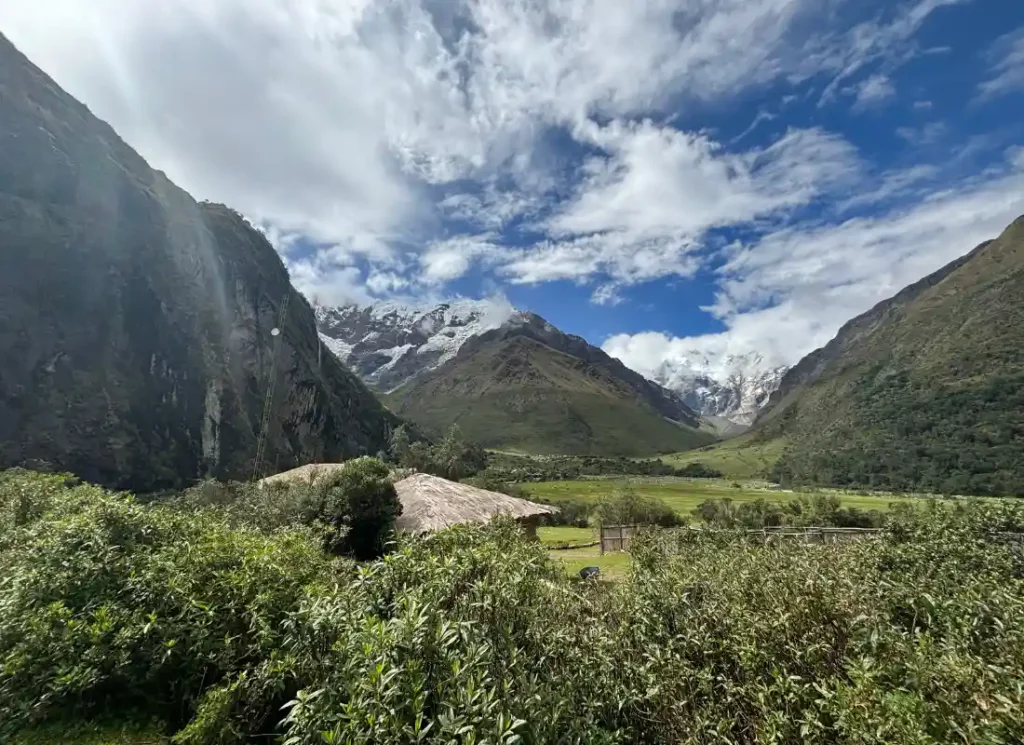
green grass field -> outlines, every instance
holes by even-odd
[[[538,536],[544,546],[581,544],[597,540],[596,532],[590,528],[583,528],[568,526],[543,526],[538,529]]]
[[[618,579],[624,576],[628,570],[631,559],[630,555],[625,553],[612,553],[601,555],[599,546],[589,546],[581,548],[554,550],[549,550],[549,556],[562,563],[569,574],[576,574],[585,566],[599,566],[603,579]],[[538,529],[538,536],[542,543],[546,546],[576,543],[582,544],[598,540],[595,529],[566,526],[543,526]]]
[[[624,478],[528,483],[521,486],[536,499],[554,500],[571,498],[590,501],[595,501],[627,486],[644,495],[661,499],[680,514],[693,520],[692,510],[706,500],[728,498],[734,501],[755,501],[759,499],[782,502],[809,495],[805,492],[777,491],[745,484],[738,488],[733,487],[731,481],[715,479],[689,479],[666,477],[629,477]],[[924,499],[912,497],[878,496],[830,492],[839,496],[844,506],[867,510],[888,510],[890,503],[909,500],[920,504]]]
[[[785,440],[781,438],[761,443],[752,443],[750,435],[742,435],[718,444],[661,457],[663,461],[678,468],[693,462],[700,462],[721,472],[726,479],[761,479],[766,478],[772,467],[782,454],[786,444]]]

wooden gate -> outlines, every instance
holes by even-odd
[[[638,529],[638,525],[612,525],[608,526],[602,525],[600,528],[600,553],[629,551],[633,537]]]

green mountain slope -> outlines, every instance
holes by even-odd
[[[245,479],[251,476],[267,388],[274,387],[263,469],[283,469],[315,460],[332,460],[385,448],[394,419],[359,381],[320,346],[311,307],[292,287],[282,261],[267,240],[238,214],[221,205],[199,204],[146,162],[100,121],[0,36],[0,351],[0,466],[47,464],[101,484],[144,491],[181,486],[205,475]]]
[[[799,482],[983,494],[1024,494],[1024,218],[1020,218],[1001,235],[846,324],[831,343],[802,359],[786,376],[754,427],[755,441],[785,436],[788,447],[774,470],[777,477]]]
[[[536,453],[623,455],[644,455],[698,446],[714,440],[713,434],[704,430],[696,414],[674,394],[640,376],[579,337],[564,334],[534,314],[522,314],[502,327],[468,341],[451,361],[394,391],[386,399],[397,412],[436,434],[456,422],[468,438],[487,447],[513,449]]]

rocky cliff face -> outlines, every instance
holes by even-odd
[[[375,451],[385,446],[394,418],[319,342],[312,308],[292,287],[280,258],[263,236],[235,212],[221,205],[198,204],[148,164],[105,125],[0,37],[0,351],[0,466],[47,464],[102,484],[144,491],[180,486],[208,474],[223,478],[248,478],[252,473],[267,392],[271,390],[263,472]]]

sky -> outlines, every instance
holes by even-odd
[[[770,364],[791,364],[830,339],[844,322],[992,237],[1024,212],[1024,2],[1017,0],[298,0],[5,0],[0,6],[0,32],[194,197],[227,203],[262,228],[285,259],[296,287],[323,305],[384,299],[426,303],[457,297],[505,299],[593,342],[645,373],[668,361],[705,360],[712,372],[725,370],[730,356],[757,352]]]

